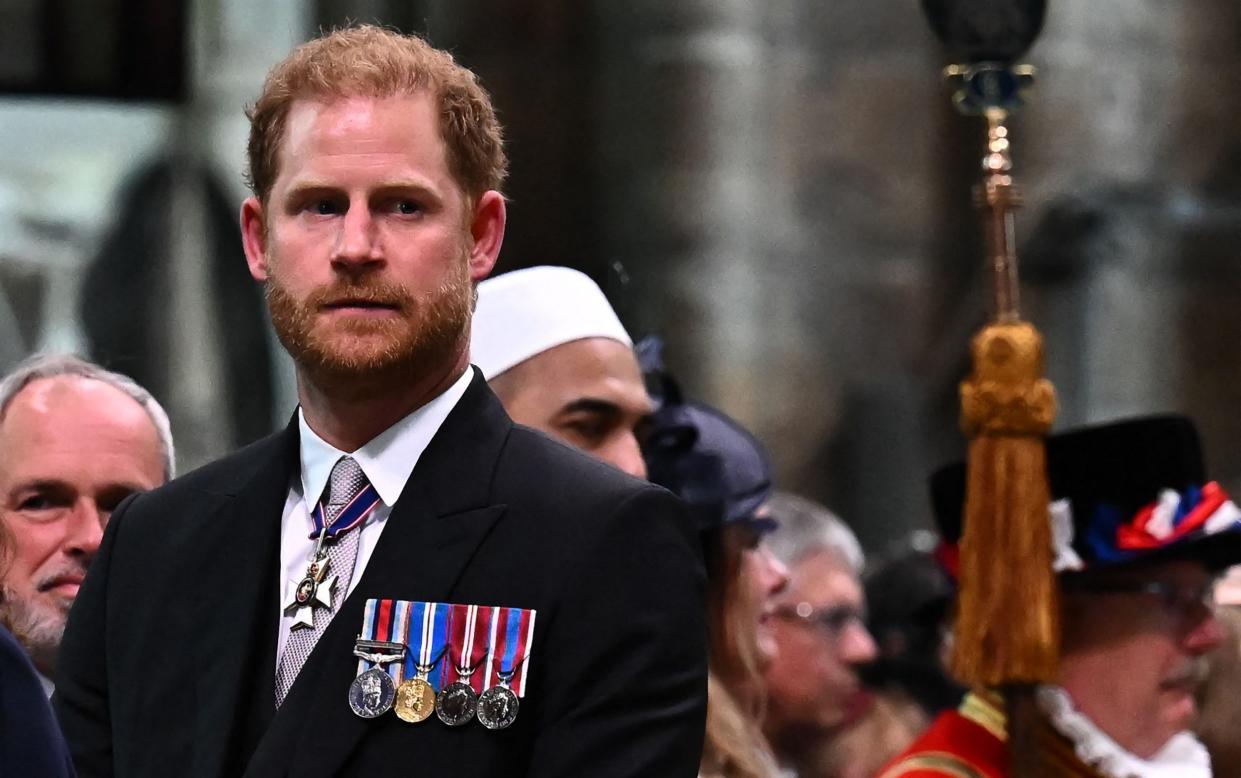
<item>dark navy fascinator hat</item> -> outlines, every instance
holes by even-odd
[[[663,367],[660,341],[649,337],[637,346],[638,355],[657,409],[652,416],[644,451],[649,480],[670,490],[688,504],[700,531],[707,531],[734,522],[746,522],[760,532],[770,531],[777,525],[773,519],[759,516],[759,509],[769,498],[773,489],[770,465],[765,449],[751,434],[722,412],[708,405],[685,400],[679,386]]]
[[[1216,571],[1241,562],[1241,512],[1217,482],[1207,480],[1198,435],[1190,419],[1170,415],[1138,418],[1056,434],[1047,439],[1047,468],[1052,502],[1049,508],[1057,572],[1073,572],[1176,559],[1193,559]],[[936,521],[949,548],[960,539],[966,475],[963,462],[938,471],[930,479]]]

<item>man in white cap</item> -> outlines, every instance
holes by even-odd
[[[511,272],[480,283],[471,339],[471,361],[477,365],[513,420],[541,431],[639,478],[646,475],[638,441],[652,408],[632,346],[631,339],[598,286],[586,274],[564,267],[542,266]]]

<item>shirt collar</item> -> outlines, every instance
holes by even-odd
[[[322,496],[335,463],[343,456],[352,456],[387,507],[391,508],[397,502],[421,455],[468,387],[473,375],[472,369],[468,369],[449,388],[432,400],[409,414],[351,454],[343,452],[326,442],[310,428],[300,407],[298,411],[302,495],[309,508]]]

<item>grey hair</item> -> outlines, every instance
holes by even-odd
[[[63,376],[69,376],[98,381],[118,389],[141,405],[155,427],[163,448],[165,480],[170,480],[175,474],[175,452],[170,423],[166,412],[150,393],[127,376],[111,371],[75,355],[67,354],[37,354],[24,360],[0,380],[0,423],[4,419],[10,404],[19,392],[34,381]]]
[[[862,548],[854,533],[842,519],[826,507],[809,499],[787,492],[776,491],[766,504],[772,518],[779,522],[779,528],[766,538],[767,545],[781,561],[790,566],[816,553],[827,551],[835,554],[857,575],[861,574],[865,561]]]

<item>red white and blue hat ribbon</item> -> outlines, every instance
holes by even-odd
[[[1232,529],[1241,527],[1241,511],[1216,481],[1200,486],[1189,486],[1183,493],[1170,489],[1162,490],[1155,501],[1143,507],[1131,517],[1125,517],[1117,507],[1104,503],[1096,504],[1085,540],[1086,546],[1096,559],[1105,562],[1119,562],[1131,560],[1145,553]],[[1058,521],[1053,509],[1053,524],[1058,562],[1072,543],[1071,516],[1068,524],[1070,530],[1067,538],[1062,537],[1063,519]],[[1076,565],[1062,569],[1082,569]]]

